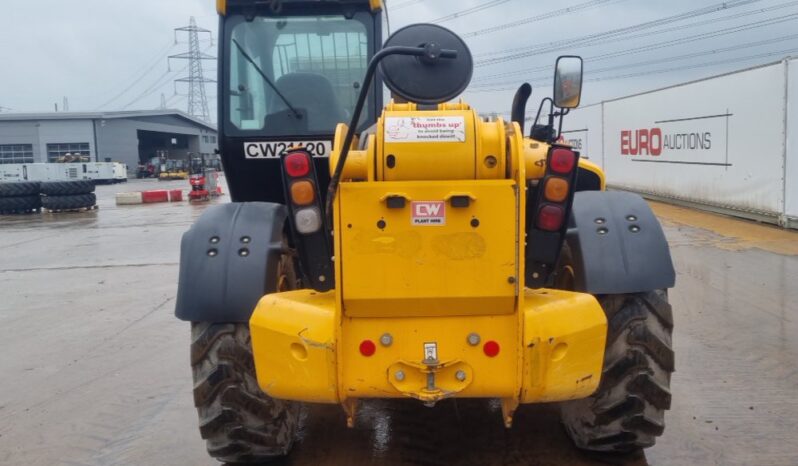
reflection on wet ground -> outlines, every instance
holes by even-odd
[[[622,465],[635,466],[648,464],[642,453],[623,456],[588,454],[575,450],[559,422],[559,408],[555,405],[534,405],[520,407],[511,430],[504,429],[499,404],[481,400],[447,400],[429,409],[414,400],[375,401],[365,402],[358,415],[356,428],[345,429],[345,418],[341,409],[334,406],[315,405],[307,407],[300,438],[293,454],[277,465],[356,465],[360,464],[438,466],[458,465],[471,466],[500,465],[512,466],[575,465]]]

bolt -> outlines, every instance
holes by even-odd
[[[637,220],[637,217],[634,215],[628,215],[626,218],[628,221],[633,222]]]
[[[249,250],[246,248],[241,248],[238,252],[241,257],[247,257],[249,254]]]
[[[210,257],[215,257],[218,253],[219,252],[215,249],[211,249],[207,251],[207,255]]]
[[[630,231],[634,233],[636,233],[640,231],[641,230],[639,226],[637,225],[631,225],[629,228]]]
[[[516,282],[516,278],[513,276],[509,276],[507,280],[509,284],[515,284]]]
[[[484,160],[485,165],[487,168],[491,168],[491,169],[496,167],[498,162],[496,157],[491,155],[488,155]]]
[[[480,343],[481,339],[480,335],[474,332],[471,332],[467,337],[467,341],[469,345],[474,346],[478,345]]]
[[[318,278],[319,282],[323,282],[322,283],[326,281],[326,276],[324,275],[320,275]]]
[[[397,370],[395,374],[395,379],[400,382],[404,381],[405,377],[405,375],[403,371],[401,370]]]
[[[248,244],[251,242],[251,238],[248,236],[244,236],[240,238],[241,243]]]
[[[597,233],[600,235],[605,235],[608,233],[608,229],[604,227],[597,229]]]
[[[461,382],[465,381],[466,379],[466,373],[462,370],[458,370],[455,375],[456,379]]]
[[[386,226],[386,222],[383,220],[379,220],[377,223],[377,227],[380,229],[384,229]]]
[[[470,224],[473,228],[477,228],[480,224],[480,222],[477,218],[473,218],[470,223]]]
[[[391,334],[387,333],[384,333],[380,338],[380,342],[382,345],[387,347],[392,345],[393,341],[393,338]]]
[[[604,218],[599,217],[594,220],[595,223],[601,225],[607,222],[606,221]]]
[[[210,238],[210,243],[212,244],[216,244],[220,242],[220,238],[218,236],[214,236]]]

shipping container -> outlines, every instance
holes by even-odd
[[[798,71],[796,61],[784,60],[779,62],[590,105],[573,111],[566,117],[563,132],[565,139],[583,147],[584,154],[605,169],[610,188],[636,191],[652,197],[793,227],[798,226],[798,129]]]

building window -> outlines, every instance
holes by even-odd
[[[216,136],[210,136],[210,142],[212,143],[216,143],[217,141],[217,140]]]
[[[204,136],[203,137],[203,141],[204,143],[208,143],[209,141],[208,136],[206,135]]]
[[[27,163],[34,163],[32,144],[18,144],[16,145],[0,145],[0,164]]]
[[[54,144],[47,144],[47,153],[49,162],[55,162],[62,161],[65,156],[69,154],[79,160],[81,158],[90,158],[90,148],[89,143],[56,143]]]

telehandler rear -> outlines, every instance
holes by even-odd
[[[525,108],[532,88],[522,84],[512,105],[512,121],[485,121],[467,103],[453,101],[470,83],[473,65],[469,49],[459,37],[440,26],[421,24],[402,28],[382,43],[379,0],[218,1],[221,22],[219,127],[223,162],[234,202],[209,208],[183,238],[176,315],[192,324],[191,364],[201,433],[212,456],[227,463],[262,462],[288,453],[295,440],[301,402],[340,404],[351,427],[359,405],[375,398],[412,398],[430,406],[448,397],[500,399],[505,426],[510,427],[519,404],[562,401],[562,423],[579,449],[622,452],[651,446],[664,429],[663,417],[670,404],[669,384],[674,362],[671,345],[672,317],[666,291],[676,280],[668,247],[659,223],[640,196],[604,190],[604,172],[558,140],[564,116],[580,102],[583,63],[579,57],[563,56],[556,62],[553,97],[544,99],[528,137],[524,135]],[[396,98],[382,108],[382,82]],[[542,109],[547,109],[548,122],[538,124]]]

